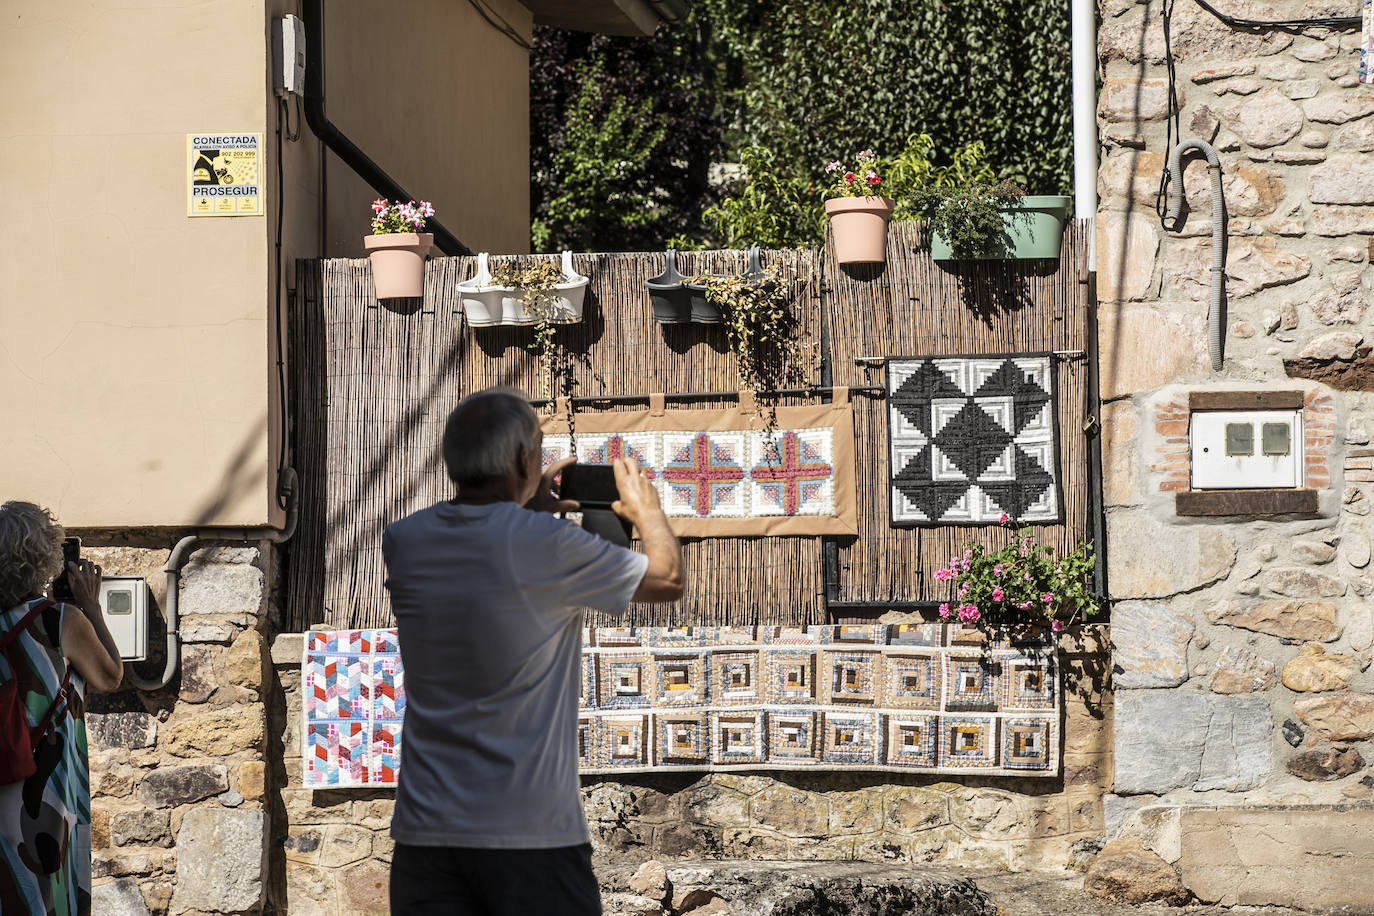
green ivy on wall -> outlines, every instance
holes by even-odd
[[[762,144],[817,178],[825,162],[870,147],[883,156],[900,148],[910,134],[929,133],[937,150],[949,153],[980,139],[996,172],[1036,193],[1064,193],[1071,188],[1070,10],[1064,0],[952,0],[948,2],[879,0],[839,3],[829,0],[741,3],[730,0],[695,0],[693,14],[713,23],[718,37],[742,63],[738,130],[746,141]]]
[[[538,29],[532,73],[533,212],[540,228],[536,248],[657,249],[673,235],[734,244],[719,218],[722,192],[704,183],[708,164],[740,161],[743,150],[756,145],[769,151],[768,180],[792,194],[824,185],[823,164],[870,147],[884,157],[897,155],[912,134],[930,134],[937,166],[973,141],[980,141],[997,176],[1015,181],[1033,195],[1072,191],[1072,147],[1069,7],[1065,0],[849,0],[758,0],[694,0],[687,23],[661,29],[653,38],[570,40],[556,30]],[[619,197],[586,201],[590,214],[565,215],[563,199],[595,189],[585,170],[609,149],[633,150],[641,157],[651,202],[643,219],[633,218]],[[611,117],[597,117],[599,138],[578,129],[588,106],[578,103],[590,77],[584,59],[599,54],[612,64],[601,76],[605,95],[590,107]],[[795,212],[760,216],[788,238],[799,228]],[[613,211],[613,233],[591,234],[606,209]],[[635,123],[640,111],[653,125]]]

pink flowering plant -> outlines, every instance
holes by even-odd
[[[1101,609],[1102,600],[1090,587],[1095,559],[1093,548],[1083,541],[1072,551],[1060,554],[1054,547],[1035,544],[1029,526],[1020,526],[1004,513],[999,522],[1014,535],[1001,549],[991,550],[980,544],[971,544],[932,574],[935,580],[952,586],[955,600],[939,605],[940,618],[959,621],[993,635],[1008,630],[1013,636],[1046,625],[1057,633],[1069,625],[1092,617]]]
[[[855,164],[851,167],[839,161],[829,161],[824,168],[828,176],[832,178],[833,184],[827,188],[825,196],[829,198],[844,197],[883,196],[883,192],[880,188],[883,180],[878,170],[879,163],[872,149],[866,149],[856,154]]]
[[[384,234],[422,232],[427,218],[433,216],[435,212],[433,205],[425,200],[418,203],[414,201],[392,203],[388,200],[379,198],[373,201],[371,208],[374,215],[371,222],[372,234],[377,235]]]

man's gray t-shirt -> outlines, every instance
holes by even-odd
[[[391,835],[398,842],[414,845],[495,848],[547,848],[577,845],[589,840],[579,789],[576,740],[583,607],[623,614],[647,569],[648,558],[598,538],[573,523],[508,502],[465,504],[442,502],[389,525],[382,540],[404,671],[406,696],[401,767]]]

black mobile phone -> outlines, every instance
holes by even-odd
[[[582,513],[582,529],[622,547],[629,547],[632,525],[608,509],[591,508]]]
[[[81,542],[79,537],[64,537],[62,544],[63,565],[61,571],[52,583],[52,595],[55,600],[62,601],[70,601],[74,599],[74,594],[71,588],[67,564],[77,562],[80,557]]]
[[[609,465],[589,464],[573,464],[563,470],[561,474],[559,493],[560,498],[578,501],[583,509],[609,509],[612,503],[619,498],[613,467]]]

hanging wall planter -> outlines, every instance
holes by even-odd
[[[1021,196],[1017,202],[999,208],[1002,219],[1001,237],[980,248],[958,250],[937,230],[932,233],[931,256],[936,260],[1059,259],[1062,239],[1072,202],[1072,197],[1060,195]]]
[[[719,307],[707,296],[708,281],[714,277],[727,275],[695,276],[688,277],[679,273],[676,266],[676,252],[670,249],[665,254],[666,263],[664,272],[646,281],[655,320],[661,323],[694,323],[717,324],[723,321],[723,315]],[[746,270],[742,276],[746,280],[761,280],[764,275],[760,261],[761,250],[756,246],[748,249]]]
[[[457,284],[468,324],[474,327],[503,325],[523,326],[536,324],[540,317],[535,311],[547,311],[547,322],[554,324],[578,323],[582,320],[585,296],[589,278],[576,272],[572,265],[572,251],[563,251],[558,282],[534,290],[515,284],[504,285],[495,281],[489,263],[489,253],[479,253],[476,275],[470,279]]]
[[[676,250],[668,249],[665,253],[665,268],[663,272],[645,282],[646,289],[649,293],[654,319],[660,323],[668,324],[687,323],[692,320],[691,292],[685,285],[686,278],[677,271]]]
[[[832,236],[837,262],[841,264],[880,263],[886,262],[887,232],[895,204],[893,198],[868,196],[831,197],[825,201],[826,212],[830,219]]]
[[[388,233],[364,237],[364,245],[368,253],[376,296],[379,300],[392,298],[419,297],[423,295],[426,256],[432,247],[433,235],[429,233]]]
[[[684,285],[689,297],[689,306],[690,320],[695,323],[712,324],[717,324],[722,321],[723,317],[718,307],[710,301],[707,295],[707,284],[700,282],[686,282]]]

